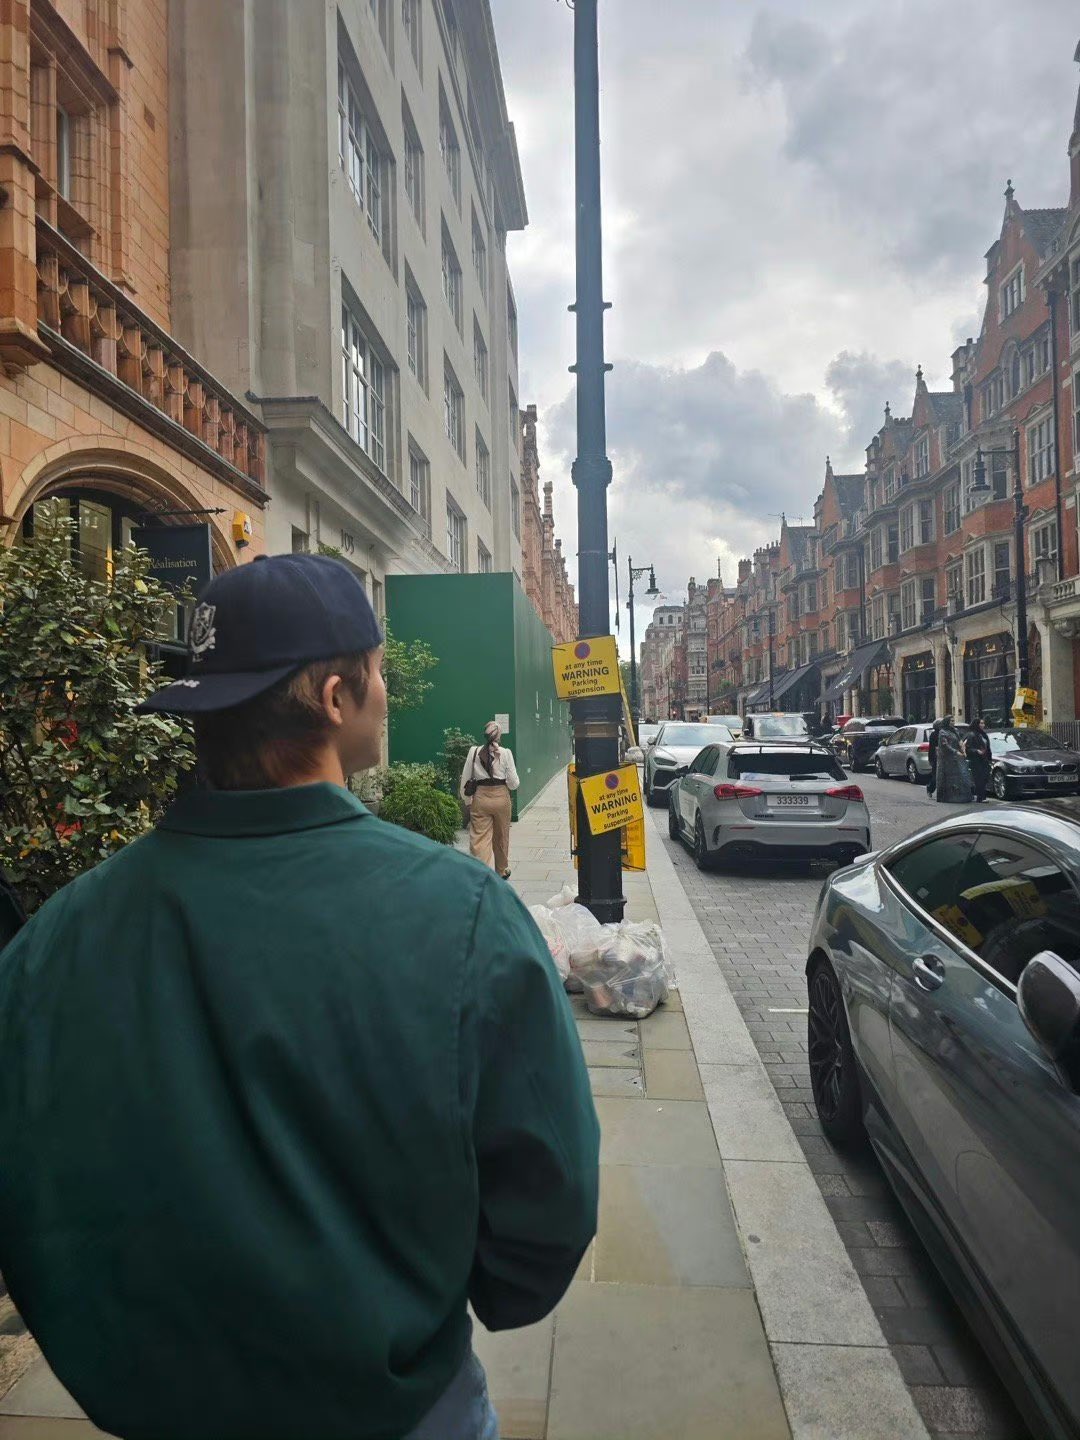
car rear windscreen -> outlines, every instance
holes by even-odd
[[[838,763],[829,756],[816,752],[806,752],[788,749],[783,751],[745,752],[733,752],[729,758],[729,774],[731,778],[748,778],[755,775],[788,777],[799,780],[819,779],[824,780],[844,780],[845,773]]]

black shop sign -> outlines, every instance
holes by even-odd
[[[179,593],[188,583],[195,593],[213,577],[211,528],[209,523],[188,525],[148,527],[132,531],[133,543],[148,552],[151,558],[150,576]]]

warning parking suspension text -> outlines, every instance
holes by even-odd
[[[591,833],[597,835],[628,826],[643,819],[642,799],[636,765],[628,765],[598,775],[582,778],[579,782]]]
[[[553,646],[552,653],[556,694],[562,699],[584,699],[607,695],[618,695],[621,690],[616,641],[613,636],[601,636]]]

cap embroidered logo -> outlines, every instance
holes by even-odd
[[[198,656],[216,647],[216,630],[213,623],[216,612],[216,606],[201,603],[195,610],[192,621],[189,638],[189,648],[192,656]]]

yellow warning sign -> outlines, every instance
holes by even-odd
[[[643,808],[637,766],[631,764],[597,775],[580,778],[579,782],[591,832],[598,835],[626,826],[639,819],[643,821]]]
[[[609,635],[580,640],[552,647],[553,668],[557,696],[562,699],[583,699],[620,693],[621,685],[615,637]]]
[[[646,871],[646,849],[644,813],[639,804],[637,817],[628,822],[622,832],[622,869],[629,871]],[[572,853],[575,869],[578,868],[578,784],[575,764],[571,763],[567,768],[568,799]]]
[[[1017,689],[1013,702],[1012,712],[1014,723],[1017,727],[1038,727],[1042,722],[1043,714],[1039,691],[1022,687]]]
[[[624,870],[641,871],[646,870],[645,827],[644,815],[642,811],[636,819],[629,822],[623,832],[622,865]]]

